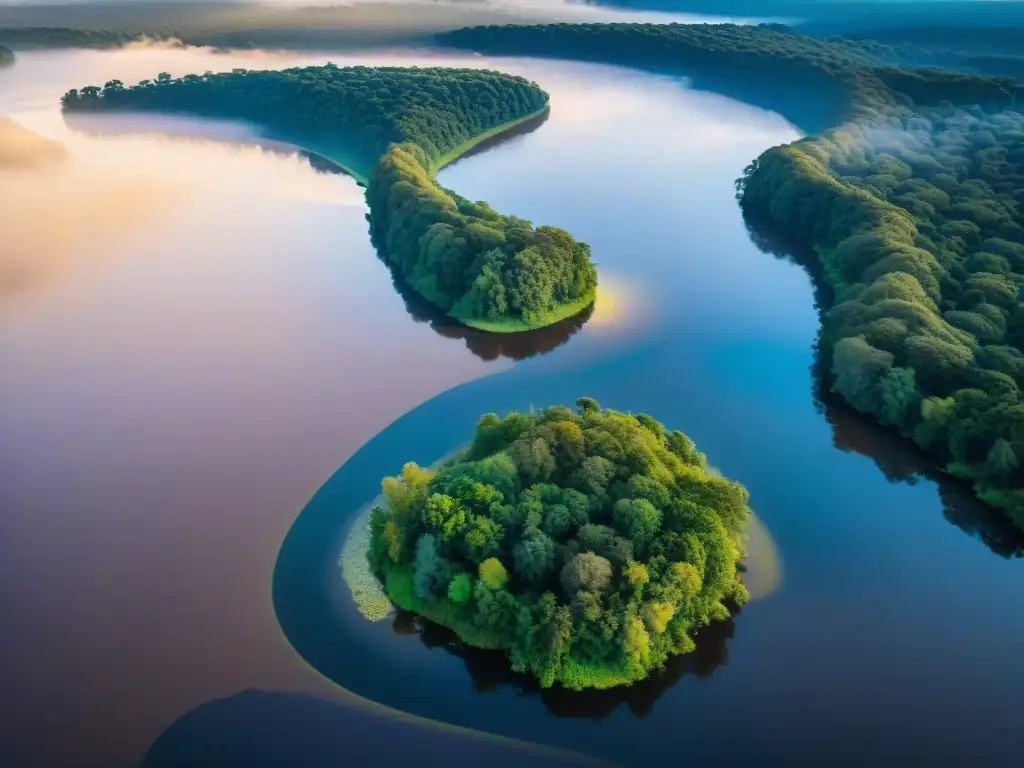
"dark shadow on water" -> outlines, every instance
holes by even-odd
[[[604,690],[574,691],[558,686],[544,690],[531,675],[514,672],[505,654],[499,651],[485,650],[466,645],[450,630],[412,613],[398,610],[392,622],[392,629],[397,635],[416,635],[427,648],[438,648],[461,659],[464,663],[475,692],[487,694],[511,687],[520,696],[538,696],[547,711],[556,717],[601,720],[608,717],[624,704],[637,719],[648,716],[661,696],[688,675],[706,679],[728,662],[727,644],[735,633],[735,618],[741,611],[734,607],[732,618],[702,628],[694,634],[695,650],[687,654],[671,656],[663,668],[637,684]]]
[[[419,721],[412,721],[364,706],[323,700],[306,694],[247,690],[227,698],[208,702],[180,716],[151,745],[140,764],[145,768],[227,768],[273,766],[301,768],[338,768],[344,766],[396,766],[401,764],[515,766],[559,766],[580,765],[594,761],[572,753],[555,751],[522,742],[489,739]]]
[[[914,485],[923,479],[936,482],[943,509],[943,515],[949,522],[985,544],[991,551],[1005,558],[1024,558],[1024,532],[1015,526],[1000,512],[977,499],[970,485],[940,471],[931,457],[913,443],[844,404],[831,392],[821,392],[818,397],[826,418],[832,427],[834,445],[841,450],[856,453],[871,458],[890,482]]]
[[[403,297],[407,311],[414,321],[428,324],[434,332],[443,337],[463,340],[468,350],[482,360],[491,361],[501,358],[520,360],[550,352],[564,344],[583,327],[593,314],[594,304],[590,305],[579,314],[540,329],[510,334],[485,332],[463,325],[447,315],[407,285],[391,266],[384,254],[380,255],[390,269],[395,290]]]
[[[941,471],[931,456],[911,441],[845,404],[840,397],[831,391],[831,378],[826,351],[827,340],[820,331],[815,343],[811,369],[815,404],[832,428],[834,445],[840,450],[859,454],[871,459],[890,482],[913,485],[924,479],[936,483],[946,519],[969,535],[981,541],[993,552],[1003,557],[1024,557],[1024,531],[1016,527],[1000,512],[977,499],[970,485]],[[769,222],[745,214],[745,219],[752,241],[763,251],[801,266],[808,272],[814,288],[815,304],[820,316],[833,305],[833,293],[822,277],[820,262],[814,253],[781,232]]]

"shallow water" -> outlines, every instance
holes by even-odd
[[[780,117],[661,78],[597,66],[466,57],[444,60],[525,74],[552,93],[553,111],[543,127],[444,170],[440,182],[506,212],[563,227],[592,244],[604,291],[591,318],[532,340],[503,342],[460,331],[400,294],[368,243],[361,192],[348,177],[315,172],[303,158],[254,145],[240,128],[178,123],[178,138],[120,133],[115,120],[104,134],[74,132],[63,124],[54,102],[67,87],[193,71],[322,62],[329,57],[142,50],[27,54],[0,78],[0,113],[70,148],[67,163],[29,174],[0,171],[0,196],[17,181],[23,208],[0,205],[0,232],[23,247],[2,254],[19,277],[0,293],[0,452],[0,611],[7,623],[0,674],[0,757],[15,765],[132,764],[174,720],[211,701],[253,688],[346,701],[342,689],[431,718],[638,764],[685,755],[696,762],[859,762],[899,757],[940,764],[1011,757],[1021,713],[1018,655],[1024,636],[1020,562],[992,552],[1017,553],[1017,542],[959,488],[916,478],[923,466],[915,454],[859,418],[815,401],[811,373],[817,319],[811,282],[801,268],[755,247],[732,199],[732,181],[759,150],[797,135]],[[645,412],[690,435],[725,474],[744,482],[786,565],[779,590],[701,638],[700,651],[636,690],[584,697],[535,691],[488,655],[454,655],[442,633],[411,634],[409,621],[370,625],[357,616],[338,577],[337,560],[349,517],[377,493],[379,478],[409,460],[430,462],[464,440],[480,412],[572,401],[584,393],[611,407]],[[437,62],[422,54],[330,55],[335,62]],[[283,698],[280,711],[301,713],[300,699]]]

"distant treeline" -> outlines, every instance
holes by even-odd
[[[117,31],[87,30],[56,27],[17,27],[15,28],[0,28],[0,44],[17,48],[39,48],[62,47],[95,48],[112,48],[124,45],[135,40],[143,39],[143,35]]]
[[[855,408],[902,432],[932,452],[949,472],[972,480],[980,497],[1005,511],[1024,528],[1024,405],[1020,395],[1024,372],[1024,118],[1013,109],[1024,104],[1024,86],[1011,79],[896,67],[882,44],[813,39],[776,27],[609,25],[553,25],[545,27],[493,27],[461,30],[440,37],[445,43],[491,53],[566,56],[660,69],[712,68],[773,73],[777,88],[803,88],[816,80],[827,85],[826,96],[839,99],[841,123],[817,136],[769,150],[748,167],[738,183],[738,197],[749,211],[765,216],[815,249],[837,302],[824,316],[824,347],[835,390]]]
[[[846,40],[869,41],[880,46],[875,51],[904,66],[923,67],[940,67],[983,74],[1009,76],[1024,80],[1024,27],[986,27],[934,26],[873,29],[849,33],[844,36]]]
[[[442,45],[501,55],[532,55],[619,64],[648,70],[697,75],[701,85],[728,92],[739,89],[741,98],[778,110],[795,123],[807,127],[804,113],[809,102],[817,105],[814,128],[883,112],[910,99],[934,103],[943,100],[999,106],[1010,106],[1018,96],[1024,96],[1024,86],[1008,78],[995,78],[948,72],[901,70],[899,54],[879,42],[836,38],[820,39],[800,34],[783,25],[623,24],[567,24],[473,27],[436,35]],[[790,102],[780,101],[777,95],[784,90],[802,95]]]
[[[587,247],[562,230],[500,215],[484,203],[474,203],[436,185],[433,172],[481,137],[546,110],[548,94],[523,78],[482,70],[432,68],[362,67],[341,68],[330,65],[276,71],[235,70],[225,74],[188,75],[176,80],[166,73],[129,88],[117,80],[68,92],[61,100],[66,111],[147,110],[246,120],[259,124],[280,137],[330,155],[344,153],[348,167],[369,180],[367,196],[373,233],[384,253],[408,284],[448,313],[466,323],[497,330],[517,330],[543,326],[583,309],[593,300],[597,277]]]

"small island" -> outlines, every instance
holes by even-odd
[[[341,67],[332,64],[278,71],[237,70],[221,74],[189,75],[176,79],[165,73],[128,88],[119,80],[69,91],[61,101],[66,112],[150,111],[249,121],[268,131],[271,137],[293,143],[336,162],[366,186],[371,232],[380,252],[408,285],[447,314],[466,325],[493,332],[525,331],[547,326],[584,311],[595,300],[597,277],[588,246],[560,229],[497,213],[484,202],[473,202],[435,183],[435,172],[481,142],[545,114],[549,95],[523,78],[485,70],[437,68]]]
[[[742,533],[749,514],[746,489],[710,470],[691,440],[651,418],[601,408],[591,397],[578,399],[576,411],[560,405],[531,413],[487,414],[479,419],[471,445],[433,471],[408,463],[399,476],[383,479],[385,503],[372,511],[369,562],[393,603],[453,630],[467,645],[506,651],[515,670],[532,673],[544,688],[557,683],[569,689],[606,688],[640,681],[672,655],[692,651],[694,629],[730,617],[730,605],[740,606],[748,597],[738,567],[743,557]]]

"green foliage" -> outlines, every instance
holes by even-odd
[[[485,415],[478,422],[472,444],[423,483],[405,478],[384,481],[398,503],[376,511],[371,521],[370,559],[395,602],[454,629],[468,643],[505,649],[515,669],[531,671],[544,687],[558,682],[573,688],[604,687],[638,681],[663,663],[669,654],[692,650],[689,633],[701,625],[728,616],[722,600],[743,601],[745,592],[739,579],[740,537],[747,517],[747,494],[741,486],[709,473],[691,441],[679,432],[670,432],[652,418],[603,410],[590,398],[580,398],[577,412],[561,406],[527,414]],[[400,514],[404,545],[392,555],[391,532],[397,527]]]
[[[1015,460],[1024,446],[1024,434],[1007,425],[1007,409],[1018,406],[1024,374],[1024,311],[1020,299],[1024,281],[1024,116],[1008,109],[1021,87],[1004,81],[934,72],[910,73],[877,69],[871,71],[893,95],[887,104],[853,92],[860,117],[817,136],[767,151],[748,167],[737,186],[744,206],[765,215],[815,249],[839,303],[825,312],[824,323],[834,387],[852,406],[903,432],[934,453],[950,472],[973,481],[980,496],[995,504],[1019,504],[1024,478]],[[1016,521],[1024,520],[1024,509],[1005,508]]]
[[[486,560],[479,565],[479,574],[480,582],[492,590],[500,590],[507,583],[509,576],[508,571],[498,558],[492,557]]]
[[[879,382],[879,392],[881,400],[881,415],[884,422],[891,425],[901,426],[907,424],[911,415],[915,413],[921,398],[915,386],[915,370],[908,368],[892,367]]]
[[[423,599],[431,597],[435,589],[443,561],[439,554],[436,538],[430,534],[424,534],[416,543],[414,566],[414,588],[417,596]]]
[[[342,67],[330,65],[276,71],[245,71],[171,78],[168,74],[127,88],[120,81],[68,91],[61,100],[65,111],[156,110],[251,121],[283,138],[345,156],[355,173],[368,177],[367,192],[372,235],[382,254],[408,285],[456,319],[496,330],[518,330],[543,326],[583,310],[595,297],[597,277],[588,246],[562,230],[499,214],[484,203],[474,203],[436,184],[434,171],[480,139],[544,111],[549,96],[524,78],[483,70],[434,68]]]
[[[14,63],[15,59],[13,51],[9,48],[0,45],[0,67],[8,66]]]
[[[473,581],[471,575],[464,573],[460,573],[453,578],[449,585],[448,592],[449,599],[456,603],[463,603],[469,600],[472,594],[473,588]]]

